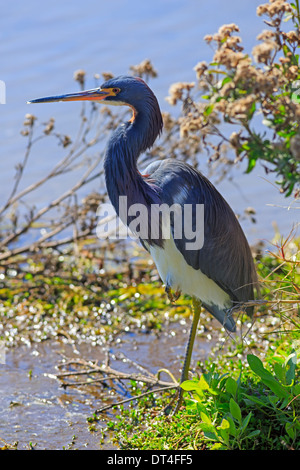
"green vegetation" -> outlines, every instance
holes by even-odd
[[[245,374],[242,370],[237,380],[227,375],[215,373],[213,365],[208,373],[201,376],[200,380],[188,381],[183,384],[184,390],[192,391],[193,397],[186,406],[198,414],[201,422],[199,426],[203,434],[204,442],[209,441],[213,443],[212,449],[220,448],[231,449],[266,449],[299,448],[300,424],[299,418],[300,402],[300,383],[296,383],[296,354],[294,350],[286,359],[281,356],[274,356],[272,361],[274,369],[272,373],[265,368],[259,358],[254,355],[248,355],[248,361],[251,371]],[[252,373],[256,374],[253,378]]]
[[[187,381],[183,384],[183,388],[191,393],[191,397],[186,398],[186,407],[176,418],[157,415],[157,409],[164,401],[149,400],[139,403],[139,409],[122,410],[122,414],[108,425],[108,429],[113,429],[117,434],[118,441],[123,449],[184,449],[213,450],[217,449],[236,450],[266,450],[299,449],[300,423],[299,418],[300,404],[299,395],[300,391],[299,376],[296,372],[296,355],[294,351],[287,357],[277,351],[268,357],[268,362],[273,363],[273,373],[266,369],[256,355],[248,355],[248,365],[236,364],[234,372],[220,373],[215,370],[215,366],[208,361],[206,365],[208,372],[203,374],[200,378]],[[237,379],[233,377],[238,373]]]
[[[184,299],[176,306],[171,309],[164,296],[164,288],[158,280],[152,281],[148,265],[140,265],[135,278],[131,278],[130,267],[126,266],[122,272],[102,270],[102,274],[95,274],[97,264],[103,261],[102,254],[97,253],[91,258],[85,258],[85,249],[76,259],[70,254],[56,256],[51,250],[27,260],[27,265],[22,268],[18,266],[0,269],[0,323],[3,327],[0,331],[0,339],[4,340],[8,346],[15,346],[22,343],[38,342],[57,338],[61,336],[71,340],[82,340],[97,344],[103,344],[106,340],[126,331],[160,329],[162,321],[176,319],[179,315],[189,317],[190,308],[188,299]]]

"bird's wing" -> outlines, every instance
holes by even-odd
[[[202,249],[187,249],[187,244],[193,240],[188,239],[183,229],[181,238],[174,237],[175,244],[184,257],[187,263],[195,269],[199,269],[228,293],[233,300],[242,301],[252,300],[254,295],[253,288],[256,283],[256,273],[250,249],[246,238],[234,213],[228,204],[212,184],[198,171],[185,163],[169,159],[160,163],[150,177],[160,189],[161,202],[170,206],[175,203],[180,204],[184,213],[189,204],[195,209],[196,204],[204,204],[204,243]],[[193,231],[196,231],[195,213],[193,211]],[[172,224],[174,236],[174,219]]]

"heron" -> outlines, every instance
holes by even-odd
[[[111,105],[128,106],[132,111],[132,117],[127,121],[120,124],[112,134],[106,147],[104,159],[104,168],[107,193],[116,212],[127,226],[134,218],[128,211],[121,215],[120,199],[126,197],[128,207],[138,204],[147,209],[146,221],[149,227],[139,238],[143,246],[153,258],[167,295],[171,302],[175,302],[181,294],[187,294],[192,300],[193,318],[189,335],[179,384],[188,379],[193,347],[202,307],[214,317],[229,332],[236,332],[234,313],[241,305],[254,300],[257,287],[257,274],[248,241],[233,210],[211,182],[197,169],[185,162],[170,158],[151,162],[142,174],[138,168],[138,160],[141,154],[151,148],[163,129],[163,121],[158,100],[146,82],[139,77],[124,75],[108,79],[102,86],[88,90],[31,100],[29,103],[44,103],[62,101],[92,101]],[[196,224],[194,209],[199,206],[205,208],[201,228],[204,236],[202,245],[187,248],[189,240],[183,229],[181,236],[175,237],[176,210],[153,221],[157,212],[149,210],[163,205],[180,207],[183,214],[192,210],[191,223],[194,229]],[[183,398],[183,390],[179,385],[177,401],[174,412],[180,409]],[[253,305],[243,309],[249,317],[253,317]],[[154,224],[157,230],[154,236],[151,229]],[[185,218],[181,216],[181,222],[183,226]]]

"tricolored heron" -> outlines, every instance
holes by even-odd
[[[122,124],[113,132],[106,149],[104,165],[108,195],[117,213],[120,214],[120,196],[126,196],[128,207],[134,204],[141,204],[148,209],[147,216],[150,228],[152,214],[150,208],[166,204],[170,207],[175,204],[183,209],[204,205],[204,243],[201,248],[187,249],[187,238],[183,229],[180,237],[174,237],[175,215],[169,214],[169,221],[160,219],[160,229],[155,237],[148,231],[140,239],[144,247],[149,251],[153,258],[170,300],[176,300],[181,292],[191,295],[193,303],[193,320],[181,376],[181,383],[187,379],[193,346],[202,304],[228,331],[233,332],[237,329],[232,315],[233,307],[254,299],[254,289],[257,283],[257,275],[249,246],[239,222],[228,204],[208,179],[197,170],[188,164],[174,159],[168,159],[151,163],[145,171],[145,177],[138,171],[137,161],[141,153],[152,147],[163,126],[162,117],[157,99],[149,87],[142,79],[129,76],[122,76],[106,81],[100,88],[68,94],[31,100],[30,103],[40,103],[60,101],[89,100],[114,105],[128,105],[133,111],[132,119]],[[182,399],[181,388],[175,410],[179,409]],[[250,317],[253,313],[253,307],[249,307],[245,310]],[[169,236],[165,236],[162,227],[168,226]],[[129,224],[131,219],[127,212],[124,222]],[[195,228],[194,214],[191,220]]]

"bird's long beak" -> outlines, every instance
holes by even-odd
[[[44,103],[48,102],[69,101],[80,101],[84,100],[97,101],[103,100],[105,97],[110,95],[110,91],[99,88],[83,91],[67,94],[60,95],[41,98],[31,100],[26,103]]]

